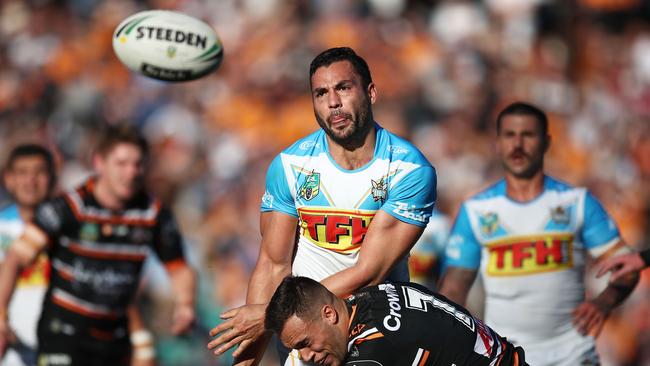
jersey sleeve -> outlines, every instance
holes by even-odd
[[[60,197],[40,204],[36,209],[32,223],[45,232],[50,239],[51,240],[60,236],[63,228],[66,222],[66,218],[72,215],[68,206],[63,197]]]
[[[614,244],[620,236],[617,226],[611,217],[607,213],[600,203],[590,192],[586,192],[584,207],[584,220],[581,235],[582,242],[589,251],[607,244]]]
[[[154,233],[154,251],[161,261],[166,264],[173,262],[184,260],[184,256],[182,242],[182,237],[180,233],[175,219],[171,211],[167,207],[162,207],[158,215],[157,221]]]
[[[434,168],[430,166],[421,166],[400,180],[389,190],[387,200],[382,206],[381,209],[399,220],[404,222],[422,227],[426,226],[432,213],[436,198],[437,175]]]
[[[445,268],[449,266],[466,268],[467,269],[479,269],[481,258],[481,246],[473,232],[465,204],[464,203],[461,207],[449,237],[445,253],[444,264]]]
[[[372,329],[349,340],[348,349],[348,356],[344,364],[351,366],[353,365],[360,366],[395,365],[401,364],[398,355],[402,355],[402,352],[396,352],[395,346],[380,332],[376,331],[371,333]]]
[[[295,217],[298,217],[294,199],[289,188],[282,163],[281,155],[278,155],[271,163],[267,172],[266,179],[265,193],[262,198],[261,211],[266,212],[277,211],[285,213]]]

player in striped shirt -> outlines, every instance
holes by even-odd
[[[514,346],[460,306],[420,285],[413,283],[386,283],[358,290],[346,300],[340,299],[319,283],[306,277],[287,277],[282,282],[271,299],[266,311],[265,326],[279,335],[281,341],[287,346],[298,350],[301,359],[311,363],[336,366],[341,365],[402,365],[425,366],[437,365],[452,366],[526,366],[523,348]]]

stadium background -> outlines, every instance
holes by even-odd
[[[215,325],[219,310],[242,304],[259,243],[258,220],[265,170],[272,157],[293,140],[316,129],[308,88],[308,65],[313,56],[329,46],[350,45],[368,60],[380,94],[374,116],[383,126],[414,141],[439,170],[438,208],[453,219],[460,201],[498,178],[501,169],[493,157],[494,116],[499,107],[518,98],[541,105],[550,115],[553,144],[547,160],[547,170],[569,182],[588,186],[618,221],[627,242],[641,249],[650,236],[650,2],[630,0],[494,0],[476,1],[336,0],[160,0],[156,1],[114,0],[0,0],[0,160],[17,142],[41,142],[56,151],[64,190],[80,182],[88,173],[92,148],[100,125],[127,121],[141,128],[153,147],[148,186],[172,205],[186,237],[188,249],[201,274],[199,323],[193,335],[174,340],[167,333],[170,294],[160,271],[154,264],[145,284],[144,305],[150,327],[156,332],[159,358],[162,365],[222,365],[227,361],[213,358],[205,348],[208,329]],[[176,9],[198,17],[213,25],[224,42],[225,58],[220,69],[202,80],[181,84],[161,83],[128,73],[111,51],[111,33],[123,18],[139,10],[155,8]],[[650,281],[647,273],[633,296],[612,317],[598,343],[605,365],[650,365]]]

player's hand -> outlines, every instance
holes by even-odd
[[[131,361],[130,366],[155,366],[156,362],[155,357],[147,358],[144,359],[133,357]]]
[[[611,272],[611,276],[608,282],[615,282],[626,275],[640,271],[645,267],[644,261],[638,253],[632,253],[608,258],[597,265],[597,273],[596,277],[601,277],[610,270]]]
[[[590,335],[595,338],[599,335],[606,320],[609,315],[609,310],[606,306],[599,304],[595,301],[586,301],[579,305],[573,312],[573,324],[581,335]]]
[[[3,320],[0,320],[0,360],[4,356],[8,347],[13,344],[17,343],[17,338],[15,334],[9,325],[7,319]]]
[[[256,340],[264,334],[264,317],[266,308],[266,304],[256,304],[252,305],[247,305],[227,311],[219,316],[226,321],[213,328],[209,333],[211,337],[218,337],[207,344],[208,349],[215,349],[214,354],[219,356],[239,343],[239,346],[232,355],[236,358],[242,355],[251,342]]]
[[[190,329],[193,324],[195,320],[195,315],[194,306],[190,304],[176,304],[174,308],[171,330],[172,334],[177,335],[185,333]]]

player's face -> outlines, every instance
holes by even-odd
[[[8,191],[13,197],[19,206],[34,207],[47,198],[49,194],[51,179],[46,160],[41,156],[37,155],[20,157],[15,160],[11,168],[5,174],[5,184]]]
[[[376,98],[375,85],[371,82],[367,88],[363,87],[361,78],[355,71],[351,63],[347,61],[340,61],[317,69],[312,76],[311,82],[312,86],[312,99],[316,118],[320,126],[335,143],[342,145],[346,145],[363,140],[372,126],[372,119],[371,106]]]
[[[317,364],[338,366],[342,364],[346,356],[347,351],[346,346],[347,339],[346,335],[341,333],[336,325],[322,318],[311,321],[304,321],[294,315],[287,321],[280,336],[282,343],[288,347],[299,351],[301,360]]]
[[[501,121],[501,129],[497,139],[497,151],[504,167],[507,173],[519,178],[530,178],[543,169],[543,158],[549,144],[550,140],[549,136],[543,134],[541,127],[537,120],[534,116],[526,115],[505,115]]]
[[[113,197],[121,201],[127,201],[133,197],[142,186],[142,180],[144,173],[144,157],[140,148],[134,144],[126,143],[119,143],[112,148],[109,152],[104,155],[97,155],[95,159],[95,168],[102,183]]]

